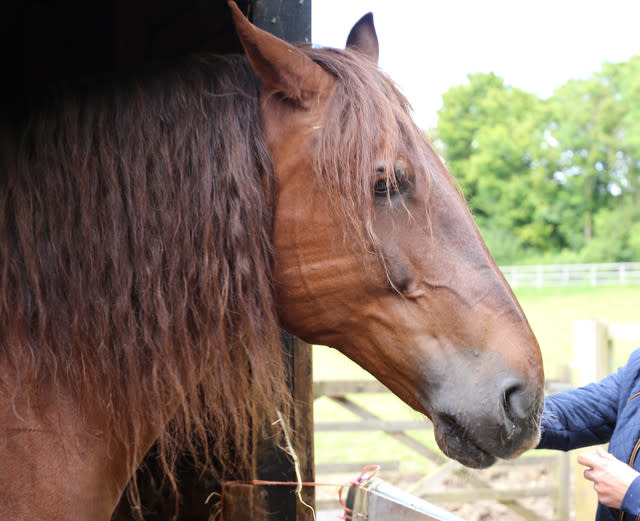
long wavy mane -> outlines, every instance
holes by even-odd
[[[129,464],[132,470],[145,447],[138,423],[126,420],[142,416],[148,424],[169,426],[158,442],[164,468],[170,478],[177,453],[184,450],[216,461],[219,476],[248,477],[252,472],[251,432],[279,409],[286,414],[290,407],[271,277],[274,176],[259,117],[259,83],[244,57],[209,57],[76,95],[60,99],[31,119],[22,136],[3,152],[0,174],[0,361],[16,376],[17,384],[9,393],[70,396],[87,411],[99,411],[109,422],[107,436],[129,448]],[[334,195],[337,209],[369,249],[372,240],[372,181],[377,160],[392,165],[397,155],[427,154],[423,137],[411,119],[409,104],[390,80],[372,64],[350,52],[304,48],[304,52],[338,78],[338,84],[313,147],[317,182]],[[416,165],[426,165],[424,158],[407,157]]]
[[[99,411],[109,421],[107,437],[128,447],[131,469],[140,455],[143,432],[127,419],[139,417],[154,425],[166,425],[178,409],[180,413],[159,441],[168,471],[178,449],[198,449],[230,468],[220,474],[245,475],[251,464],[250,430],[261,410],[273,420],[276,408],[287,410],[288,399],[271,278],[272,193],[273,173],[260,122],[258,100],[260,84],[244,58],[206,58],[131,80],[58,99],[32,119],[13,150],[9,146],[1,162],[2,188],[0,199],[0,361],[16,375],[18,387],[8,392],[70,396],[89,411]]]

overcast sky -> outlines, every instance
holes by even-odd
[[[417,122],[426,129],[435,125],[442,95],[449,87],[465,82],[467,74],[473,72],[495,72],[509,84],[546,97],[570,78],[587,78],[606,61],[623,61],[640,52],[640,0],[581,0],[438,0],[312,0],[312,42],[324,46],[343,47],[350,28],[365,13],[372,11],[380,45],[380,66],[398,83],[413,105]]]

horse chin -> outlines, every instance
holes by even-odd
[[[436,441],[444,454],[466,466],[472,468],[487,468],[494,464],[498,458],[480,445],[479,442],[470,437],[461,426],[448,418],[442,416],[434,425]]]
[[[538,442],[540,429],[536,429],[533,435],[525,439],[521,436],[519,445],[503,444],[494,439],[484,441],[472,436],[467,429],[461,425],[452,417],[446,414],[441,414],[433,424],[438,445],[445,455],[470,468],[485,468],[489,467],[501,459],[512,459],[517,457],[527,450],[534,448]]]

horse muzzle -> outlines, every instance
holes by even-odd
[[[437,443],[445,454],[466,466],[474,468],[486,468],[500,459],[511,459],[536,446],[539,439],[539,425],[544,403],[544,395],[541,389],[532,389],[515,379],[510,378],[495,389],[493,400],[486,392],[478,394],[470,394],[462,402],[462,407],[438,409],[432,415]]]

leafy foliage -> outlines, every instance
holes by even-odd
[[[508,85],[493,73],[468,75],[468,84],[453,87],[443,95],[443,104],[435,134],[435,141],[453,174],[459,181],[486,241],[498,262],[508,263],[568,257],[587,261],[640,260],[640,226],[640,56],[635,56],[625,63],[604,63],[601,70],[588,79],[572,79],[556,90],[548,100]]]

